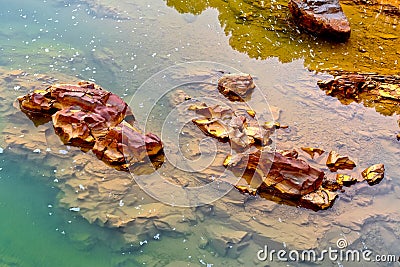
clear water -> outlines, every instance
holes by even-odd
[[[182,215],[193,216],[185,234],[161,233],[160,241],[153,238],[154,233],[136,233],[149,241],[144,245],[125,243],[122,229],[102,227],[95,223],[91,224],[77,213],[72,212],[58,202],[63,196],[53,182],[52,169],[44,161],[42,165],[5,149],[0,155],[0,213],[0,266],[168,266],[201,266],[208,263],[217,266],[265,266],[266,262],[257,261],[256,253],[264,244],[279,249],[287,245],[292,249],[326,248],[334,245],[338,238],[345,236],[356,250],[368,245],[375,253],[400,255],[399,246],[399,169],[398,164],[400,152],[394,136],[399,131],[395,116],[384,116],[359,104],[343,105],[317,88],[316,81],[328,75],[308,71],[306,67],[319,71],[325,68],[309,56],[313,39],[294,34],[293,38],[304,38],[305,45],[298,48],[285,43],[291,33],[282,39],[274,39],[281,47],[263,45],[262,55],[253,54],[255,45],[246,50],[241,42],[248,37],[243,31],[249,31],[258,42],[262,42],[255,33],[258,28],[244,27],[239,23],[235,24],[234,14],[224,13],[225,4],[215,1],[202,5],[185,1],[187,10],[180,7],[178,1],[98,1],[122,12],[117,17],[109,18],[88,8],[86,1],[12,1],[0,0],[0,67],[9,70],[19,69],[32,73],[50,74],[56,77],[72,76],[79,79],[92,80],[130,101],[135,92],[146,85],[146,80],[161,71],[180,63],[198,61],[212,61],[213,68],[239,69],[254,76],[261,93],[253,95],[250,105],[261,114],[265,113],[265,102],[260,94],[265,95],[269,105],[282,109],[280,121],[291,126],[291,133],[277,137],[277,146],[284,148],[307,146],[319,146],[327,150],[335,149],[352,157],[362,166],[383,162],[386,167],[386,180],[376,187],[349,190],[338,200],[333,209],[317,213],[312,211],[281,205],[265,199],[252,199],[233,192],[214,203],[215,208],[226,212],[206,215],[200,210],[182,210]],[[215,246],[201,245],[204,239],[213,240],[211,229],[225,230],[230,231],[242,230],[251,234],[250,240],[239,256],[232,251],[221,257]],[[391,49],[392,63],[383,59],[373,70],[394,74],[397,46],[390,48],[393,36],[378,41],[386,49]],[[332,58],[331,69],[342,60],[344,69],[353,70],[355,59],[344,55],[355,46],[351,43],[337,48],[343,55]],[[161,95],[177,82],[183,82],[192,74],[199,76],[199,69],[187,67],[178,76],[169,76]],[[141,119],[141,110],[157,94],[157,90],[132,101],[135,114]],[[325,54],[332,54],[331,46],[322,45],[320,57],[324,60]],[[14,122],[0,115],[2,127]],[[364,71],[372,66],[363,61],[358,70]],[[291,56],[297,49],[308,50],[300,56]],[[398,36],[393,19],[386,22]],[[339,261],[324,261],[324,265],[338,266]],[[372,56],[379,58],[380,49],[372,48]],[[288,263],[274,262],[269,266],[284,266]],[[160,105],[152,113],[162,112],[164,106]],[[287,264],[293,266],[310,264],[297,262]],[[359,263],[349,263],[344,266],[360,266]],[[16,94],[11,83],[9,90]],[[268,29],[275,35],[278,30]]]

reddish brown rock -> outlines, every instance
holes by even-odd
[[[358,182],[357,179],[349,175],[345,174],[337,174],[336,177],[337,183],[341,186],[347,186],[347,187],[352,185]]]
[[[48,97],[50,93],[46,90],[37,90],[33,93],[19,98],[20,106],[23,111],[38,113],[47,113],[51,114],[55,112],[55,110],[57,110],[52,107],[52,100]]]
[[[117,125],[125,118],[131,121],[134,120],[133,114],[127,104],[118,96],[101,88],[101,87],[93,83],[87,82],[80,82],[76,85],[70,84],[55,84],[44,90],[36,90],[32,93],[18,98],[21,109],[27,112],[46,113],[50,113],[52,114],[59,110],[71,107],[77,108],[78,107],[83,111],[88,112],[88,111],[100,114],[111,124]]]
[[[286,157],[279,153],[270,153],[265,151],[261,151],[257,149],[252,149],[248,152],[229,157],[225,161],[224,165],[234,171],[237,170],[244,171],[252,173],[251,178],[261,181],[257,190],[271,193],[275,193],[282,197],[292,199],[298,199],[302,196],[315,191],[321,186],[324,175],[322,171],[312,167],[303,160],[290,157]]]
[[[323,180],[322,187],[329,190],[330,191],[334,191],[341,190],[343,186],[343,183],[342,185],[338,183],[337,176],[338,175],[331,174],[327,174],[324,178]]]
[[[82,147],[87,147],[91,148],[95,142],[95,138],[92,133],[90,126],[85,122],[88,118],[99,123],[102,123],[103,118],[93,113],[89,114],[80,110],[70,109],[72,108],[66,108],[68,109],[63,109],[55,113],[52,118],[55,131],[60,137],[65,144]]]
[[[222,94],[230,100],[233,101],[244,101],[251,93],[254,90],[255,86],[253,79],[250,74],[244,74],[240,73],[238,74],[226,74],[218,80],[218,89],[220,92]]]
[[[350,36],[351,30],[349,22],[340,5],[338,0],[290,0],[288,6],[294,20],[300,27],[305,29],[310,32],[320,36],[326,37],[334,41],[346,41]]]
[[[319,188],[319,189],[306,195],[302,196],[299,202],[301,206],[317,211],[322,209],[323,210],[331,207],[336,199],[338,195],[338,194],[322,187]]]
[[[128,169],[129,166],[135,163],[149,161],[149,157],[157,155],[163,147],[160,139],[156,135],[152,134],[143,135],[138,132],[128,124],[121,124],[116,127],[113,127],[105,136],[98,139],[93,148],[94,154],[100,159],[113,165],[121,165],[121,169]]]
[[[262,197],[290,205],[300,206],[314,210],[326,209],[332,206],[337,196],[331,189],[323,187],[324,172],[311,166],[306,161],[292,157],[290,153],[286,156],[278,152],[272,153],[252,148],[249,152],[228,156],[224,163],[225,166],[233,171],[236,175],[240,175],[248,181],[249,186],[235,186],[240,192],[254,195],[256,192]]]
[[[101,88],[101,87],[93,83],[87,82],[81,82],[75,85],[73,84],[56,84],[51,86],[44,90],[36,90],[32,93],[18,98],[22,110],[31,118],[40,117],[44,114],[53,114],[52,119],[55,130],[65,144],[76,146],[87,149],[93,148],[93,152],[101,159],[107,163],[114,166],[120,166],[121,169],[126,169],[132,164],[139,162],[143,162],[150,157],[155,155],[162,150],[162,144],[160,139],[153,134],[144,135],[133,126],[135,119],[128,105],[118,96]]]

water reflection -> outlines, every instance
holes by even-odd
[[[391,3],[370,5],[356,4],[352,1],[343,1],[342,6],[345,13],[348,17],[352,28],[352,33],[349,41],[344,44],[335,44],[303,33],[293,24],[286,0],[263,1],[259,0],[253,1],[231,1],[209,0],[193,1],[167,0],[167,5],[175,8],[178,12],[198,15],[208,8],[217,9],[219,13],[218,18],[220,23],[229,39],[229,43],[234,49],[257,59],[265,59],[271,57],[278,57],[281,62],[290,62],[296,59],[304,58],[306,66],[310,69],[320,71],[324,70],[373,71],[390,74],[398,72],[398,61],[400,50],[398,25],[399,21],[398,13],[393,11],[399,10],[398,2]],[[392,12],[383,12],[391,7]]]

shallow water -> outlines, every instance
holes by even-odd
[[[6,148],[2,138],[0,204],[2,216],[0,238],[0,263],[5,266],[165,266],[200,266],[208,264],[215,266],[263,266],[267,263],[257,260],[256,252],[266,245],[272,248],[306,249],[335,247],[337,238],[345,237],[354,249],[371,248],[375,254],[400,254],[398,246],[400,237],[398,208],[400,184],[398,180],[400,152],[394,135],[399,131],[396,116],[384,116],[360,104],[343,105],[317,88],[316,82],[329,75],[309,71],[306,67],[316,71],[341,69],[363,71],[370,70],[389,74],[397,72],[398,44],[393,36],[379,41],[389,56],[390,61],[374,47],[374,38],[365,38],[371,43],[372,57],[380,58],[371,66],[366,60],[357,65],[357,59],[343,55],[353,52],[355,39],[351,39],[349,44],[333,46],[342,54],[336,58],[327,56],[333,49],[324,42],[318,61],[312,55],[316,40],[295,32],[283,17],[277,23],[285,23],[286,30],[268,28],[268,34],[276,35],[289,30],[284,37],[274,39],[272,43],[280,42],[278,48],[258,39],[259,22],[241,23],[223,1],[203,2],[184,2],[186,9],[178,5],[176,1],[99,1],[117,10],[112,14],[92,9],[83,1],[24,1],[23,5],[15,1],[0,0],[0,67],[10,70],[20,69],[29,73],[49,74],[61,80],[69,76],[94,81],[107,89],[124,97],[131,105],[137,118],[147,130],[161,133],[160,125],[168,121],[164,114],[175,108],[168,103],[168,94],[180,89],[196,97],[211,97],[218,101],[222,101],[209,85],[224,71],[238,70],[253,74],[259,89],[253,94],[249,105],[265,120],[271,120],[271,109],[280,108],[279,122],[290,126],[289,132],[278,132],[274,144],[280,148],[316,146],[348,155],[359,164],[358,172],[369,165],[382,162],[386,168],[386,179],[375,187],[356,187],[343,193],[332,209],[318,212],[279,204],[266,199],[249,197],[233,191],[204,208],[172,208],[166,205],[158,215],[162,221],[169,216],[181,216],[183,221],[170,226],[178,230],[156,230],[150,226],[154,219],[150,216],[139,222],[146,227],[133,228],[129,236],[123,229],[103,227],[101,222],[90,223],[93,214],[68,211],[75,195],[65,196],[69,191],[55,182],[55,171],[71,165],[68,158],[45,161],[34,157],[30,150],[22,158],[16,150]],[[173,181],[193,186],[205,183],[215,173],[224,170],[216,169],[188,173],[175,168],[179,158],[172,149],[169,160],[160,169],[160,173]],[[222,251],[215,236],[235,237],[243,232],[248,234],[242,248]],[[130,193],[143,197],[134,203],[158,208],[159,202],[148,196],[136,186]],[[243,46],[243,40],[247,40],[243,32],[253,33],[249,37],[263,45],[261,55],[253,54],[255,47]],[[2,116],[1,125],[33,126],[29,121]],[[394,30],[385,33],[398,36],[397,21],[390,17],[385,25]],[[13,81],[6,85],[8,91],[14,98],[20,94]],[[271,262],[269,266],[303,266],[309,263],[293,263]],[[202,138],[202,134],[189,124],[187,131],[195,133],[196,141]],[[304,40],[299,47],[289,44],[290,37]],[[207,165],[207,156],[204,161],[193,161],[191,168]],[[341,262],[327,260],[322,264],[336,266]],[[186,145],[190,141],[182,137],[178,146]],[[213,143],[203,143],[203,148],[206,152]],[[182,115],[177,122],[180,126],[187,118]],[[155,190],[146,193],[160,192],[160,187],[153,185]],[[217,143],[223,152],[230,148]],[[164,142],[177,145],[172,138]],[[319,67],[322,59],[328,66]],[[344,266],[361,266],[350,262]],[[293,52],[307,50],[298,56]],[[379,18],[371,20],[379,24]],[[350,6],[344,11],[355,9]],[[160,239],[154,238],[159,233]]]

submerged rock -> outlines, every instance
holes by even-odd
[[[363,102],[366,107],[373,107],[379,112],[385,115],[391,115],[395,113],[400,114],[400,76],[396,75],[359,74],[355,73],[344,73],[334,78],[318,82],[318,86],[329,95],[336,97],[344,104],[348,104],[353,101],[358,103]]]
[[[400,215],[397,201],[385,201],[396,199],[396,192],[384,191],[388,199],[374,198],[373,204],[359,205],[365,199],[371,200],[370,193],[360,190],[350,203],[344,200],[349,199],[346,195],[336,204],[334,211],[316,215],[312,212],[290,208],[275,203],[284,203],[271,197],[271,202],[263,199],[242,196],[233,191],[225,196],[223,201],[217,201],[213,204],[191,209],[165,205],[150,197],[139,187],[128,173],[118,171],[105,165],[90,153],[83,153],[75,147],[66,148],[55,134],[50,124],[34,127],[20,111],[14,109],[10,104],[20,92],[9,90],[10,81],[4,79],[11,76],[2,74],[0,67],[0,90],[6,101],[1,101],[1,108],[7,108],[6,117],[8,122],[2,132],[5,138],[1,146],[11,159],[15,157],[16,163],[20,163],[19,158],[28,158],[25,163],[42,166],[44,176],[33,176],[33,178],[60,189],[58,197],[54,199],[54,206],[59,204],[67,210],[72,207],[80,207],[79,214],[75,213],[72,215],[81,216],[89,222],[103,227],[112,228],[111,231],[121,233],[130,250],[140,249],[140,241],[150,240],[158,233],[189,239],[193,237],[193,225],[196,225],[196,233],[209,234],[202,239],[197,235],[195,241],[209,249],[219,247],[226,252],[228,257],[235,256],[237,250],[243,255],[253,248],[239,249],[249,243],[247,239],[251,237],[252,242],[261,247],[271,242],[279,246],[284,242],[289,246],[299,249],[309,249],[315,247],[328,247],[331,236],[337,236],[345,230],[352,229],[351,233],[346,236],[356,236],[360,229],[374,230],[377,222],[394,233],[398,226]],[[21,85],[25,91],[43,87],[43,78],[37,79],[32,74],[13,80],[12,84]],[[222,232],[228,245],[226,249],[218,244],[213,244],[214,232]],[[231,236],[237,231],[248,232],[249,237],[243,238]],[[165,163],[166,173],[171,174],[177,169]],[[86,242],[84,237],[77,238],[72,236],[72,240],[81,240],[91,247],[91,241]],[[59,79],[70,80],[74,77],[65,77],[57,73]],[[31,153],[34,148],[41,148],[41,154]],[[229,223],[228,235],[221,227]],[[44,80],[50,84],[55,82],[51,77]],[[67,155],[60,154],[59,150],[68,151]],[[392,237],[394,244],[399,236]],[[375,242],[376,238],[370,238],[371,242]],[[126,204],[120,207],[121,200]],[[220,239],[221,233],[214,237]],[[300,205],[297,201],[292,205]],[[372,224],[370,218],[375,218]],[[304,200],[301,205],[306,206]],[[349,204],[352,208],[349,213]],[[383,236],[378,234],[373,237]],[[94,241],[98,241],[97,235]]]
[[[243,74],[226,74],[218,80],[218,91],[226,97],[232,101],[245,101],[244,99],[249,96],[254,89],[255,85],[252,76],[249,74]]]
[[[191,96],[189,95],[184,91],[179,89],[179,90],[174,91],[172,95],[170,96],[169,101],[172,106],[176,106],[182,103],[191,99]]]
[[[350,36],[351,31],[350,24],[341,7],[338,0],[290,0],[288,6],[293,18],[299,26],[307,30],[320,36],[326,37],[334,41],[346,41]]]
[[[150,157],[155,155],[162,150],[162,142],[158,137],[152,134],[144,135],[134,127],[135,119],[130,108],[121,98],[93,83],[87,82],[80,82],[76,84],[55,84],[44,90],[36,90],[24,96],[18,98],[22,110],[32,119],[39,118],[44,115],[51,116],[55,131],[65,144],[81,147],[83,149],[89,149],[93,148],[93,152],[101,159],[111,165],[126,169],[132,164],[145,161]]]
[[[362,173],[363,178],[367,181],[369,185],[374,185],[380,183],[380,182],[384,177],[384,173],[385,169],[383,164],[377,164],[373,165],[364,170]]]

